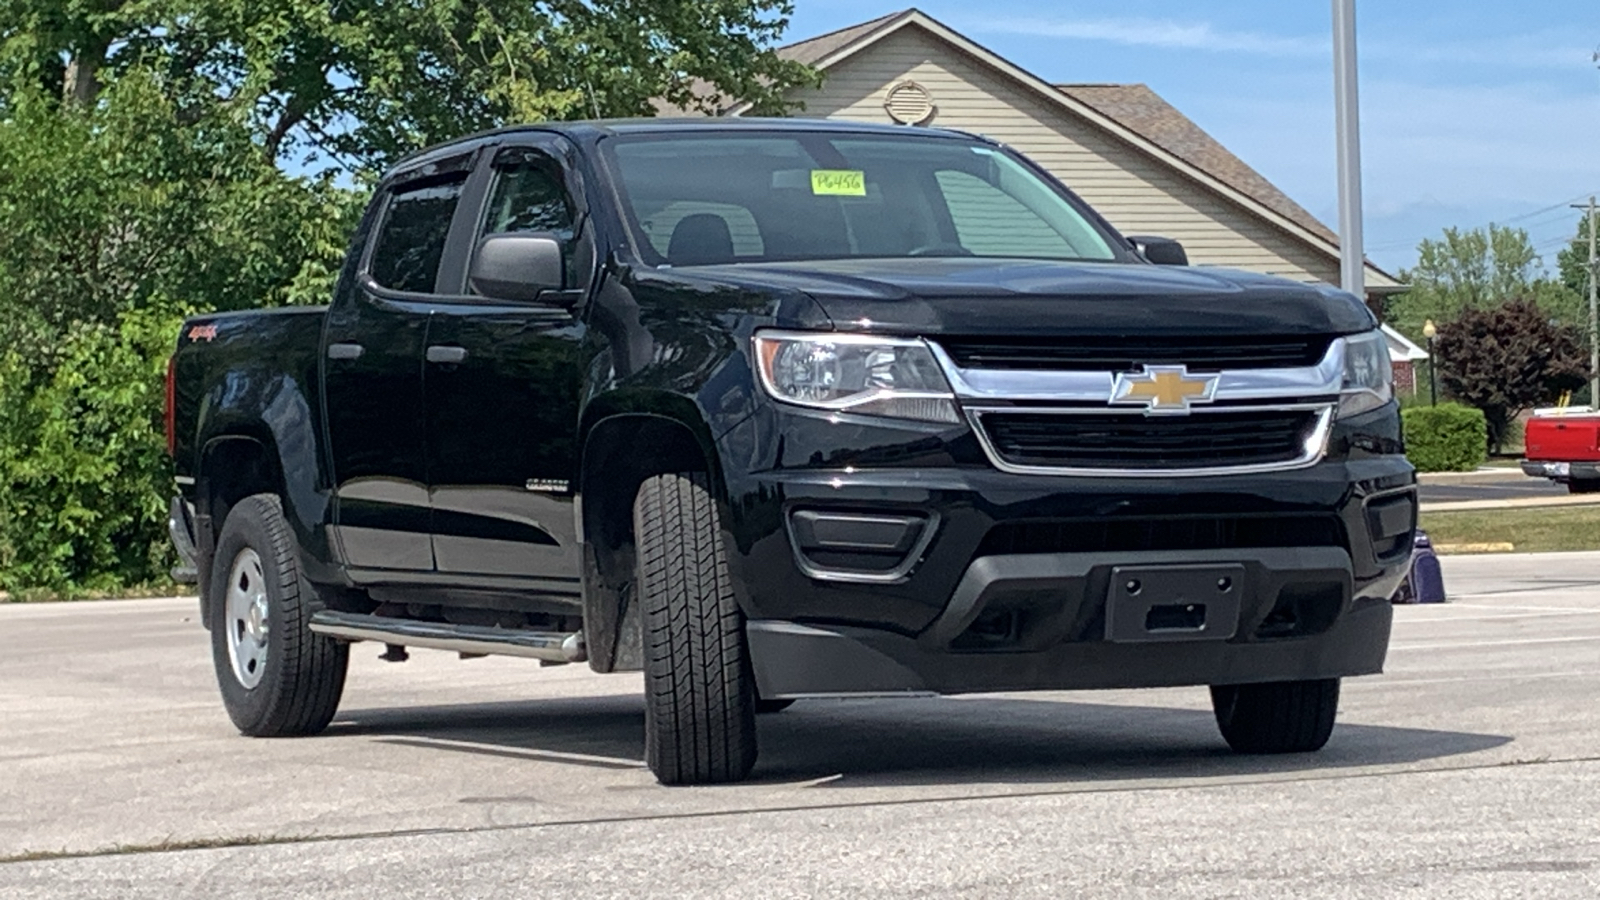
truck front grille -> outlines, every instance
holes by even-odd
[[[1315,459],[1322,449],[1309,447],[1326,411],[1300,409],[1251,409],[1236,411],[1212,411],[1180,416],[1146,416],[1141,414],[1073,413],[1044,413],[979,410],[973,415],[997,458],[1004,463],[1015,467],[1139,471],[1221,469],[1290,465]]]
[[[1182,364],[1192,371],[1206,372],[1227,369],[1281,368],[1317,365],[1328,349],[1332,336],[1303,335],[1223,338],[1107,337],[1054,337],[1050,338],[944,337],[938,341],[958,367],[965,369],[1016,369],[1117,372],[1138,370],[1141,366]]]
[[[1336,515],[1269,515],[1250,516],[1146,517],[1014,521],[997,524],[987,533],[976,555],[1066,552],[1094,553],[1157,550],[1191,551],[1297,547],[1340,547],[1344,542],[1342,527]]]

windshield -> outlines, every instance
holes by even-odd
[[[1106,262],[1118,258],[1108,238],[1060,190],[1000,150],[985,144],[945,138],[770,132],[759,134],[632,135],[609,142],[611,161],[620,178],[626,214],[647,262],[676,266],[768,261],[914,257],[998,257]]]

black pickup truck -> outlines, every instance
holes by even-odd
[[[608,121],[522,127],[465,138],[407,158],[384,177],[356,234],[329,307],[200,316],[185,323],[170,367],[168,425],[177,483],[172,538],[197,573],[224,704],[245,735],[313,734],[336,714],[351,641],[381,642],[389,660],[426,647],[645,673],[647,763],[664,784],[743,779],[756,761],[756,715],[808,697],[1208,685],[1226,743],[1246,753],[1319,750],[1333,729],[1341,677],[1381,671],[1416,518],[1415,474],[1404,456],[1385,343],[1366,307],[1339,290],[1259,275],[1189,267],[1176,242],[1123,236],[1039,168],[1001,145],[962,133],[797,120]]]

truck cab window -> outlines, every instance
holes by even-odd
[[[453,215],[462,190],[463,181],[431,185],[393,194],[378,232],[368,274],[380,285],[393,290],[417,293],[432,293]]]

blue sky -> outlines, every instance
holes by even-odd
[[[1580,215],[1564,204],[1600,191],[1600,71],[1591,57],[1600,46],[1600,4],[1578,0],[1537,0],[1525,3],[1357,0],[1366,240],[1369,258],[1390,269],[1414,264],[1416,243],[1448,226],[1470,227],[1498,221],[1527,229],[1549,267]],[[1219,5],[1150,0],[1135,4],[987,0],[920,0],[919,8],[1043,78],[1056,82],[1145,82],[1323,221],[1337,225],[1329,3],[1250,0]],[[798,0],[787,39],[797,40],[904,8],[907,3],[878,0]]]

